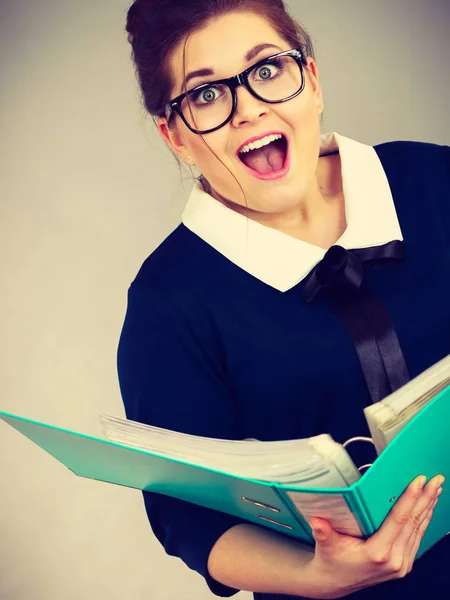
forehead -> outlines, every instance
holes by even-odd
[[[252,12],[235,12],[222,16],[210,21],[201,29],[190,35],[186,47],[186,74],[192,71],[204,68],[211,68],[219,78],[233,75],[246,68],[245,55],[250,49],[259,44],[266,43],[272,43],[284,50],[289,48],[287,43],[264,17]],[[169,62],[174,82],[174,89],[175,93],[181,93],[181,89],[183,70],[183,51],[185,40],[182,40],[172,54]],[[278,52],[270,49],[265,51],[266,56]],[[265,53],[260,53],[262,59]],[[249,63],[255,62],[259,57]]]

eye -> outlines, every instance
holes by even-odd
[[[214,102],[219,99],[224,92],[221,86],[210,86],[200,90],[194,91],[189,96],[196,105],[205,105],[210,104]]]
[[[271,79],[279,75],[283,68],[283,62],[279,59],[275,59],[271,61],[257,67],[253,73],[260,80],[266,80]]]

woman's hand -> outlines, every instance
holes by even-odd
[[[386,581],[403,577],[411,571],[418,548],[432,516],[444,479],[441,475],[433,477],[424,487],[425,477],[418,477],[411,483],[393,507],[380,529],[366,540],[340,534],[333,530],[327,522],[318,518],[310,519],[316,544],[315,554],[309,565],[310,577],[316,598],[330,599],[342,597],[364,588]]]

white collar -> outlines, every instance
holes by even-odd
[[[196,181],[182,215],[182,221],[184,225],[236,265],[263,282],[282,292],[287,291],[301,281],[324,256],[326,250],[256,222],[225,206],[203,190],[201,183]],[[387,177],[374,148],[334,133],[321,135],[320,155],[340,151],[347,229],[335,244],[348,249],[382,245],[393,240],[403,239]]]

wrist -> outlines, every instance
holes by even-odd
[[[330,575],[330,573],[326,573],[318,563],[317,558],[313,555],[312,559],[303,565],[303,568],[299,570],[297,578],[297,584],[298,592],[296,594],[319,600],[329,600],[342,597],[346,595],[340,588]]]

